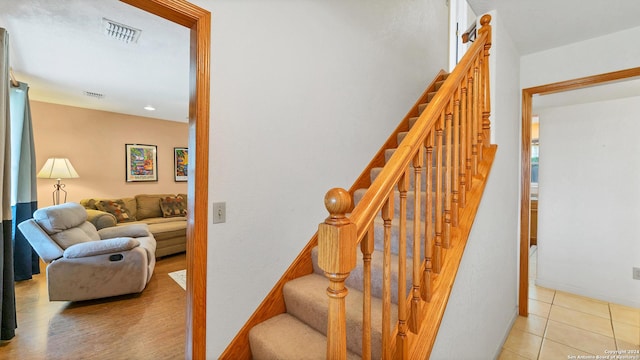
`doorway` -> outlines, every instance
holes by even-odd
[[[187,246],[187,308],[185,357],[191,359],[206,359],[206,284],[208,221],[209,124],[210,84],[210,61],[211,13],[184,0],[120,0],[123,2],[186,27],[190,29],[189,139],[188,197]]]
[[[531,188],[531,162],[532,122],[532,101],[534,95],[543,95],[579,89],[591,86],[608,83],[640,76],[640,67],[575,79],[529,88],[522,90],[522,101],[521,176],[520,219],[521,228],[520,233],[520,250],[519,254],[520,262],[519,295],[519,315],[528,316],[529,259],[530,236]]]

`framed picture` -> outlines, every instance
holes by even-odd
[[[126,160],[126,181],[129,182],[152,181],[158,181],[157,146],[153,145],[133,144],[125,144]]]
[[[174,177],[176,182],[180,182],[187,181],[188,177],[188,148],[180,147],[174,147]]]

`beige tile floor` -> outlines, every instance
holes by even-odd
[[[529,317],[517,317],[503,348],[498,360],[523,359],[540,360],[555,359],[617,359],[640,360],[640,309],[629,307],[535,286],[534,282],[536,266],[535,251],[530,258],[530,266]]]

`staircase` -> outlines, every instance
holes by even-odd
[[[318,231],[222,355],[220,359],[353,359],[428,358],[432,347],[496,151],[496,146],[490,144],[488,61],[491,33],[488,16],[484,15],[478,38],[451,75],[439,73],[349,191],[334,188],[327,193],[325,204],[330,214]]]
[[[254,359],[291,359],[324,358],[326,351],[326,338],[328,307],[326,290],[327,282],[323,271],[318,264],[318,247],[314,247],[311,253],[314,273],[289,281],[284,285],[283,292],[287,312],[270,319],[254,327],[249,334],[251,350]],[[347,359],[362,358],[362,314],[364,267],[362,257],[345,282],[349,290],[346,304],[347,324]],[[371,356],[374,359],[382,358],[382,326],[383,251],[374,250],[371,256],[372,325]],[[396,208],[391,233],[391,269],[397,269],[399,263],[398,254],[400,229],[399,224],[399,209]],[[391,314],[397,314],[398,294],[398,271],[391,271]],[[384,220],[374,220],[374,249],[384,249]],[[407,236],[407,264],[412,263],[413,237]],[[383,167],[375,167],[370,171],[372,183],[380,173]],[[367,188],[355,190],[356,204],[367,191]],[[407,222],[414,222],[412,208],[407,207]],[[421,185],[420,197],[426,198],[426,180]],[[396,149],[385,149],[386,162],[391,157]],[[408,132],[400,132],[397,136],[399,144]],[[421,230],[425,227],[424,218],[418,220]],[[407,278],[405,289],[411,288],[411,278]],[[436,82],[435,90],[439,89],[445,79]],[[411,117],[410,127],[417,121],[418,117]],[[428,102],[435,95],[435,91],[428,93]],[[421,114],[428,103],[424,103],[419,106]],[[412,202],[413,193],[407,195],[408,202]],[[401,193],[396,190],[395,195],[398,200]],[[392,317],[392,324],[398,319]],[[407,267],[407,273],[411,272],[411,268]]]

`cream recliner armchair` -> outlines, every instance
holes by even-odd
[[[93,224],[87,222],[87,213],[82,205],[75,203],[68,203],[35,210],[32,218],[17,225],[38,255],[48,264],[46,269],[49,297],[50,301],[79,301],[140,292],[144,289],[151,278],[155,267],[155,258],[156,242],[145,224],[139,224],[106,228],[98,231]]]

